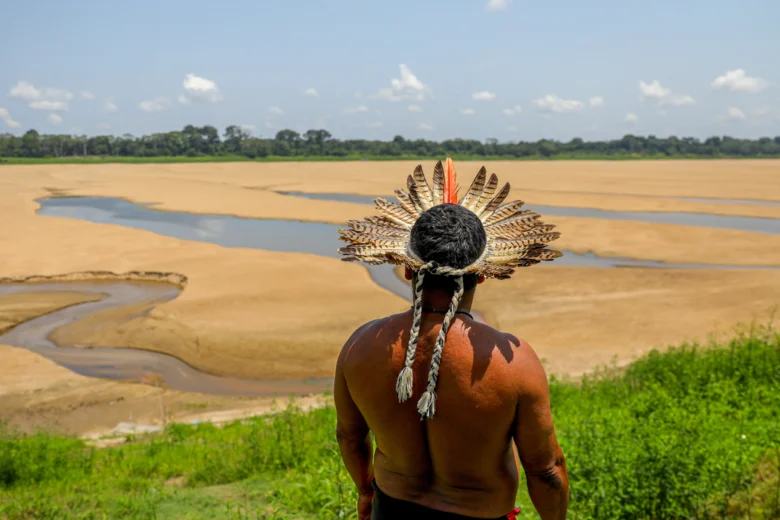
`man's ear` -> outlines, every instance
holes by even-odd
[[[406,280],[410,280],[410,282],[413,278],[413,272],[409,267],[405,267],[405,276]]]
[[[477,284],[482,284],[485,280],[486,279],[484,275],[480,275],[478,279]]]

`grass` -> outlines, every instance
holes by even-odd
[[[661,352],[654,351],[622,370],[606,368],[578,383],[552,379],[550,386],[556,426],[567,460],[571,483],[571,519],[780,518],[780,335],[766,325],[739,332],[725,345],[686,344]],[[331,407],[302,413],[293,404],[278,414],[217,427],[210,424],[169,426],[163,434],[134,439],[119,447],[99,449],[88,447],[80,440],[41,433],[23,436],[6,429],[0,436],[0,518],[62,519],[135,518],[141,519],[230,518],[240,519],[354,518],[355,491],[340,459],[334,434],[335,414]],[[518,496],[525,518],[536,518],[522,483]]]
[[[416,156],[409,155],[399,156],[372,155],[326,156],[271,156],[253,159],[242,155],[227,155],[137,157],[109,156],[23,158],[19,157],[0,157],[0,165],[80,164],[108,164],[112,163],[131,164],[201,163],[220,162],[329,162],[352,161],[407,161],[411,160],[428,161],[440,160],[442,157]],[[550,157],[536,156],[521,157],[490,155],[491,156],[452,154],[448,155],[454,160],[461,161],[523,161],[586,160],[666,160],[695,159],[705,160],[720,159],[762,159],[773,158],[768,156],[743,157],[733,156],[668,155],[656,155],[634,154],[562,153]]]

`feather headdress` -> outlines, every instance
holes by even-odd
[[[413,323],[404,367],[399,375],[396,388],[401,403],[411,397],[413,385],[412,365],[414,361],[422,314],[422,287],[425,273],[453,277],[457,287],[445,317],[433,352],[426,390],[418,402],[418,410],[423,418],[431,418],[435,412],[435,392],[441,355],[447,330],[463,295],[463,275],[471,274],[500,279],[509,278],[516,268],[534,265],[542,261],[551,261],[563,254],[546,246],[561,235],[552,229],[556,226],[540,222],[540,215],[530,210],[522,209],[523,201],[504,202],[511,190],[508,182],[498,189],[499,181],[495,174],[488,175],[484,166],[480,169],[464,196],[459,200],[456,174],[452,160],[447,158],[445,169],[440,161],[435,164],[431,185],[427,181],[420,164],[407,179],[407,190],[395,189],[397,203],[378,197],[374,202],[382,215],[368,217],[361,221],[352,220],[347,222],[348,229],[339,230],[342,239],[350,244],[338,249],[346,261],[359,261],[372,265],[387,263],[406,266],[416,273],[413,285]],[[439,204],[457,204],[473,212],[481,221],[487,236],[487,243],[481,256],[470,265],[460,269],[424,261],[410,248],[411,229],[422,213]]]

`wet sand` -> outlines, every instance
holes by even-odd
[[[0,358],[4,364],[0,375],[0,402],[1,418],[8,421],[13,428],[30,433],[40,429],[67,434],[93,436],[109,434],[121,421],[149,425],[163,425],[163,413],[167,422],[213,421],[217,422],[270,412],[289,401],[285,398],[245,398],[172,391],[145,384],[118,382],[78,375],[36,354],[23,349],[0,345]],[[316,396],[296,397],[296,403],[303,405],[329,401],[327,397]]]
[[[0,335],[12,328],[24,322],[36,317],[48,314],[67,307],[87,302],[98,301],[102,298],[99,294],[67,291],[57,292],[39,292],[24,294],[16,294],[10,295],[0,294]]]

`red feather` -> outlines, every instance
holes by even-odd
[[[446,158],[446,172],[444,186],[443,203],[449,203],[456,204],[458,203],[457,196],[457,179],[454,164],[451,158]]]

